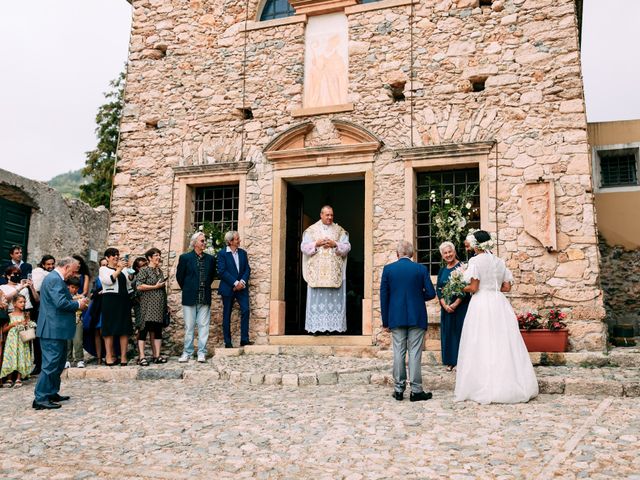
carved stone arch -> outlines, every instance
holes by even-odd
[[[380,147],[384,142],[367,129],[352,122],[347,120],[335,119],[332,122],[338,133],[342,144],[361,144],[376,143]]]
[[[320,162],[327,164],[338,164],[368,162],[372,162],[375,153],[379,150],[383,143],[380,139],[368,130],[350,121],[335,119],[332,122],[337,132],[340,143],[331,145],[313,146],[309,147],[305,146],[305,137],[314,127],[313,121],[307,121],[296,125],[288,129],[279,135],[266,146],[263,151],[266,158],[273,163],[276,169],[289,168],[297,168]]]
[[[315,127],[312,121],[306,121],[289,128],[277,136],[265,146],[264,153],[268,156],[269,153],[273,152],[293,149],[304,148],[304,141],[307,134]]]

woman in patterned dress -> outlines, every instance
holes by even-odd
[[[9,385],[18,388],[22,386],[22,379],[28,377],[33,368],[33,364],[30,346],[30,343],[25,343],[20,339],[19,332],[20,327],[26,327],[30,323],[28,315],[24,311],[26,304],[26,298],[21,294],[17,294],[13,299],[13,311],[9,315],[9,323],[2,327],[3,333],[6,337],[2,366],[0,373],[0,378],[9,377]],[[12,382],[15,377],[15,382]]]
[[[144,351],[147,334],[149,334],[152,351],[152,363],[166,363],[167,359],[160,354],[161,350],[163,320],[167,302],[165,287],[166,281],[160,268],[161,258],[161,251],[156,248],[151,248],[144,254],[148,261],[148,266],[142,267],[137,275],[136,283],[139,294],[140,310],[140,315],[138,341],[139,355],[138,364],[146,367],[149,363],[145,356]]]

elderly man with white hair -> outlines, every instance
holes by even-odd
[[[241,329],[240,346],[253,345],[249,338],[249,317],[250,313],[248,287],[249,279],[251,271],[248,260],[247,252],[239,247],[241,240],[238,231],[230,231],[225,234],[226,249],[219,250],[217,260],[217,269],[220,282],[218,293],[222,296],[223,306],[223,331],[225,348],[233,348],[230,325],[231,321],[231,315],[234,299],[239,304],[241,316]]]
[[[201,232],[197,232],[192,235],[190,243],[192,250],[180,256],[176,272],[176,279],[182,291],[182,301],[185,330],[183,352],[178,362],[187,363],[194,353],[194,336],[196,323],[198,328],[198,342],[197,359],[201,364],[206,362],[207,343],[208,339],[211,313],[211,296],[212,292],[211,285],[214,279],[215,271],[214,257],[204,252],[206,245],[205,235]]]

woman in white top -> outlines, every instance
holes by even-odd
[[[41,260],[37,267],[32,271],[32,280],[36,291],[39,292],[43,281],[46,276],[55,268],[55,258],[50,255],[44,255]]]
[[[118,337],[120,349],[120,366],[127,366],[127,357],[128,337],[133,334],[133,327],[131,319],[131,303],[128,295],[132,289],[128,277],[123,271],[127,266],[127,261],[120,260],[119,251],[114,248],[109,248],[104,252],[107,260],[107,265],[99,268],[99,277],[103,288],[102,293],[102,320],[101,331],[105,342],[106,354],[106,366],[116,365],[116,360],[114,346],[114,337]]]
[[[454,398],[455,401],[472,400],[481,404],[496,403],[514,403],[527,402],[538,395],[538,384],[532,364],[520,332],[515,314],[508,300],[502,292],[509,292],[514,279],[503,260],[492,254],[493,241],[487,232],[481,230],[467,237],[476,254],[469,262],[464,277],[469,284],[464,290],[473,294],[465,318],[460,342]]]

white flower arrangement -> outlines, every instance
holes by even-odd
[[[464,229],[469,223],[471,216],[474,212],[472,199],[478,187],[464,189],[462,193],[455,197],[451,191],[446,191],[439,197],[436,190],[431,190],[429,194],[420,196],[419,200],[430,200],[431,217],[433,224],[435,237],[440,241],[447,241],[460,242]]]

